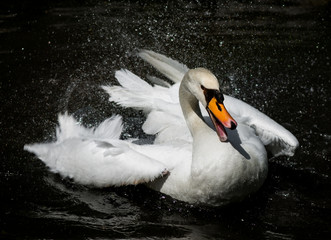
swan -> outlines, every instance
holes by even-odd
[[[34,154],[46,164],[52,172],[71,178],[77,183],[98,187],[144,184],[155,190],[171,196],[176,199],[194,204],[205,204],[213,206],[220,206],[239,201],[260,188],[267,176],[268,170],[267,150],[275,156],[285,155],[292,156],[299,144],[297,139],[286,129],[256,109],[240,100],[223,94],[218,81],[214,74],[203,68],[191,69],[175,60],[149,50],[141,50],[138,55],[153,66],[174,83],[173,85],[159,78],[149,77],[154,85],[149,84],[128,70],[123,69],[114,73],[120,86],[101,86],[109,95],[109,100],[122,106],[143,110],[147,117],[142,127],[145,133],[156,135],[153,144],[142,144],[136,139],[120,139],[123,124],[121,116],[115,115],[107,119],[98,126],[91,128],[83,127],[69,113],[59,114],[59,124],[56,130],[56,138],[55,142],[27,144],[24,149]]]

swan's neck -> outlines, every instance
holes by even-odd
[[[189,89],[187,85],[187,83],[184,78],[180,86],[179,91],[179,98],[181,107],[189,129],[194,139],[194,138],[196,134],[200,130],[202,130],[207,127],[207,126],[203,120],[203,118],[200,110],[199,103],[198,99],[195,97]]]

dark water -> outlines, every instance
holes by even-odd
[[[207,4],[195,1],[89,1],[81,3],[77,1],[3,1],[0,5],[0,71],[1,115],[0,119],[1,153],[0,182],[1,186],[0,209],[0,238],[7,239],[237,239],[331,239],[330,100],[330,4],[327,0],[313,1],[288,0],[284,1],[211,1]],[[108,97],[98,86],[107,83],[115,83],[114,71],[125,67],[143,77],[156,72],[134,56],[135,52],[140,48],[151,49],[184,62],[190,67],[206,67],[213,71],[225,85],[225,92],[244,100],[269,115],[296,135],[301,145],[293,158],[278,157],[270,160],[269,177],[260,191],[242,203],[222,208],[195,206],[180,202],[141,186],[135,187],[96,189],[78,185],[51,173],[37,158],[22,150],[25,143],[54,140],[54,129],[57,123],[57,113],[67,111],[72,113],[86,125],[94,126],[113,113],[119,113],[125,117],[125,136],[143,136],[140,127],[144,119],[142,114],[131,110],[125,110],[108,102]]]

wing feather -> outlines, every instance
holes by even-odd
[[[245,124],[249,126],[254,129],[256,134],[271,153],[275,156],[284,155],[293,156],[294,153],[299,144],[299,143],[295,136],[290,132],[282,126],[258,110],[244,102],[238,99],[229,96],[225,96],[225,100],[224,102],[228,110],[233,117],[240,123]]]
[[[119,117],[113,117],[106,120],[96,128],[86,128],[78,124],[71,115],[65,114],[59,116],[59,126],[57,129],[57,137],[56,141],[49,143],[25,145],[24,149],[34,154],[39,158],[50,168],[52,172],[58,173],[64,177],[68,177],[79,183],[99,187],[127,185],[153,181],[156,178],[161,177],[168,172],[164,164],[143,154],[135,149],[138,147],[128,141],[118,140],[119,135],[116,128],[122,125]]]

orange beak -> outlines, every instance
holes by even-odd
[[[220,141],[225,142],[227,139],[227,134],[224,128],[224,127],[232,130],[236,128],[237,127],[237,123],[231,116],[226,109],[223,103],[218,102],[216,98],[214,96],[209,102],[207,108],[207,110],[210,116],[215,127],[217,133],[219,137]]]

